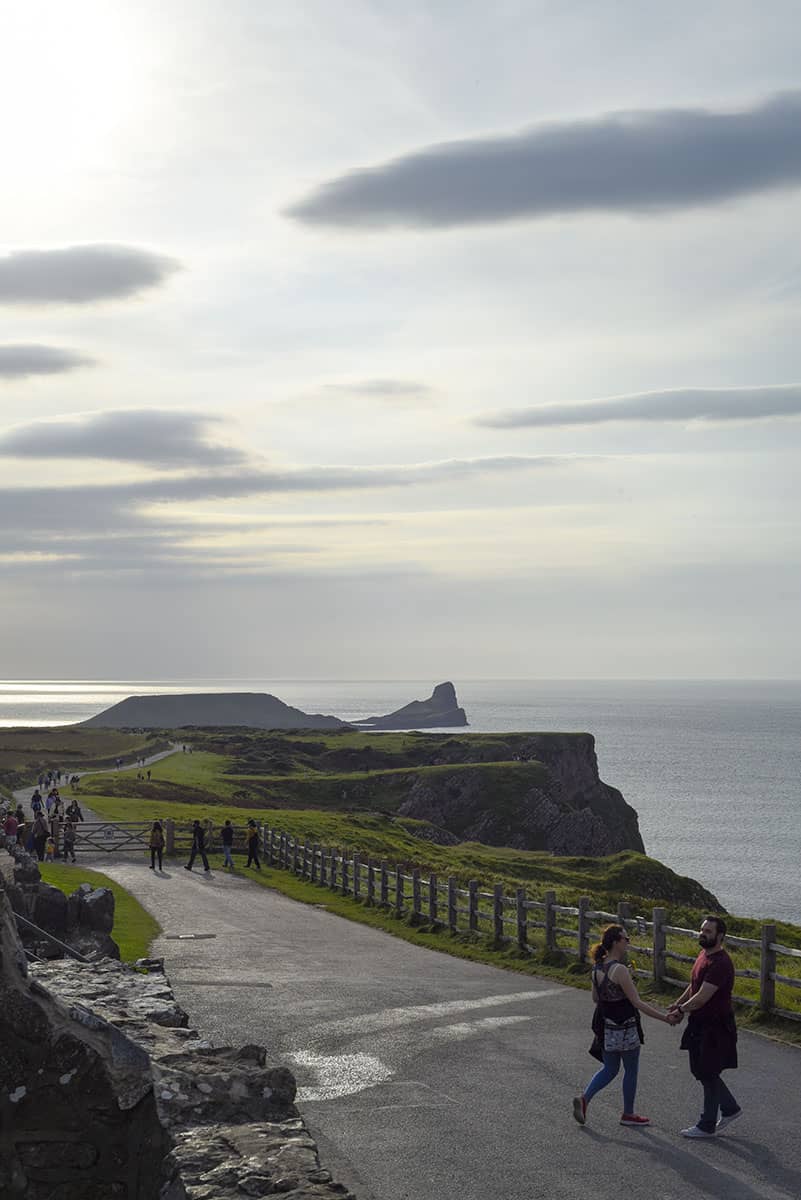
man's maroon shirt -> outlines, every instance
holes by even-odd
[[[695,995],[705,981],[715,986],[717,990],[701,1009],[689,1014],[694,1021],[705,1023],[720,1019],[732,1012],[732,995],[735,979],[734,966],[728,953],[723,949],[709,956],[702,948],[694,964],[691,977],[691,995]]]

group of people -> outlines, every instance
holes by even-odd
[[[52,786],[44,801],[38,786],[30,800],[31,818],[27,819],[21,803],[12,811],[7,801],[0,804],[0,820],[9,848],[19,844],[29,851],[36,854],[39,861],[54,861],[61,850],[65,861],[76,862],[75,848],[77,824],[85,818],[76,798],[65,809],[57,787]]]
[[[732,961],[723,945],[728,926],[721,917],[709,916],[702,923],[698,937],[700,948],[687,989],[664,1011],[640,998],[627,964],[629,938],[623,925],[609,925],[593,950],[592,993],[596,1007],[592,1025],[594,1040],[589,1052],[603,1063],[580,1096],[573,1100],[573,1114],[578,1124],[586,1124],[588,1107],[594,1096],[614,1080],[623,1066],[623,1109],[620,1124],[638,1127],[650,1125],[650,1119],[636,1113],[635,1104],[641,1045],[644,1041],[640,1013],[676,1027],[689,1017],[679,1048],[689,1052],[690,1072],[703,1086],[703,1109],[696,1123],[680,1131],[685,1138],[710,1139],[741,1115],[741,1108],[721,1077],[723,1071],[737,1067],[737,1032],[732,1002],[735,973]]]
[[[196,858],[200,857],[206,875],[211,874],[207,853],[206,836],[206,829],[199,819],[193,823],[190,857],[184,868],[192,871]],[[152,825],[149,838],[149,846],[151,861],[149,869],[162,871],[163,854],[165,846],[165,835],[162,822],[157,820]],[[259,851],[259,830],[255,819],[250,819],[246,828],[248,856],[245,866],[261,870]],[[220,835],[224,860],[223,867],[234,871],[233,848],[235,829],[228,818],[222,827]]]

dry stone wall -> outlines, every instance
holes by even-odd
[[[295,1107],[295,1080],[289,1069],[268,1064],[263,1046],[212,1047],[188,1026],[188,1016],[176,1002],[159,960],[143,960],[136,969],[109,958],[87,963],[67,959],[29,964],[16,930],[7,888],[0,888],[0,1196],[5,1200],[239,1200],[248,1196],[285,1195],[291,1200],[354,1200],[349,1191],[321,1167],[315,1145]]]

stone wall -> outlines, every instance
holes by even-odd
[[[295,1079],[286,1068],[268,1065],[263,1046],[212,1047],[189,1028],[187,1014],[176,1004],[160,961],[143,961],[134,968],[108,958],[86,964],[69,959],[29,964],[16,931],[7,891],[0,887],[0,1191],[3,1200],[240,1200],[247,1196],[285,1195],[291,1200],[354,1200],[350,1193],[321,1167],[317,1151],[294,1105]]]

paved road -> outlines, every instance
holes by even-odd
[[[365,1200],[576,1200],[587,1197],[641,1200],[797,1200],[801,1193],[801,1106],[798,1083],[801,1052],[746,1033],[741,1039],[741,1069],[728,1078],[747,1115],[714,1142],[689,1143],[676,1132],[698,1116],[700,1089],[691,1079],[674,1030],[647,1021],[638,1107],[655,1121],[648,1131],[619,1127],[620,1091],[614,1084],[593,1103],[589,1125],[582,1129],[571,1120],[570,1101],[595,1067],[588,1054],[590,1002],[586,993],[437,954],[249,884],[244,871],[237,878],[218,873],[208,879],[172,864],[162,876],[150,871],[143,861],[91,860],[138,896],[164,927],[154,951],[163,956],[175,991],[195,1026],[216,1042],[258,1041],[268,1047],[272,1059],[291,1064],[301,1087],[298,1100],[327,1165]],[[175,941],[178,935],[213,933],[213,939]]]

